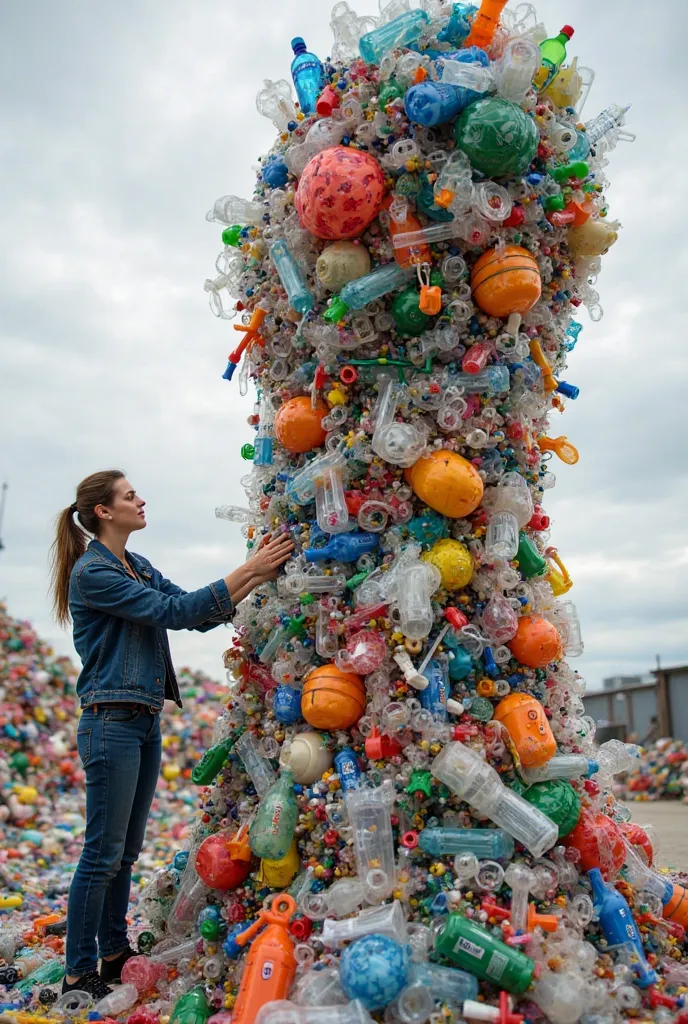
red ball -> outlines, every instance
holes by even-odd
[[[595,813],[586,810],[581,814],[578,824],[563,840],[565,846],[577,849],[581,855],[579,867],[585,872],[593,868],[599,868],[604,879],[608,881],[615,877],[625,861],[626,852],[622,833],[614,821],[601,812]]]
[[[250,872],[250,861],[235,860],[231,857],[226,836],[222,834],[215,834],[208,837],[201,843],[196,856],[195,867],[200,878],[209,887],[224,891],[234,889],[244,881]]]
[[[334,240],[358,237],[379,213],[384,193],[384,174],[376,159],[368,153],[341,146],[336,146],[320,152],[309,161],[301,175],[295,197],[295,206],[302,226],[313,234],[321,238]]]

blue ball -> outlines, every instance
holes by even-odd
[[[288,725],[293,724],[301,720],[301,691],[285,684],[281,684],[275,689],[273,708],[273,712],[276,718],[280,723]]]
[[[183,871],[187,864],[189,857],[188,851],[180,851],[175,854],[173,861],[173,867],[179,871]]]
[[[368,1010],[376,1010],[384,1008],[396,997],[407,984],[410,960],[408,949],[386,935],[370,934],[354,942],[344,950],[340,962],[340,981],[345,993],[350,1000],[359,999]]]

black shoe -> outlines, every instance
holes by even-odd
[[[93,970],[78,978],[76,982],[69,984],[64,978],[62,985],[62,995],[71,991],[83,991],[92,996],[96,1003],[111,993],[112,989],[103,981],[97,971]]]
[[[99,973],[102,981],[109,984],[121,982],[121,974],[122,968],[128,959],[138,954],[130,947],[126,948],[115,959],[111,960],[101,959]]]

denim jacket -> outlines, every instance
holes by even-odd
[[[223,578],[189,594],[167,579],[142,556],[126,552],[126,558],[141,580],[134,580],[119,559],[98,540],[93,540],[73,568],[70,579],[69,604],[73,622],[74,643],[83,665],[77,684],[77,691],[82,707],[109,701],[130,701],[146,704],[159,711],[163,707],[166,679],[176,704],[181,705],[166,630],[192,629],[203,632],[230,621],[234,613],[234,605]]]

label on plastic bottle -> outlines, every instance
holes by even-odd
[[[496,982],[500,982],[505,969],[508,963],[507,957],[500,952],[494,951],[488,964],[487,969],[487,973],[491,980]]]
[[[269,980],[272,976],[274,967],[274,963],[270,961],[266,961],[262,966],[261,975],[262,980]]]
[[[479,960],[483,957],[486,951],[478,945],[463,937],[460,937],[455,946],[455,951],[461,950],[467,954]]]

